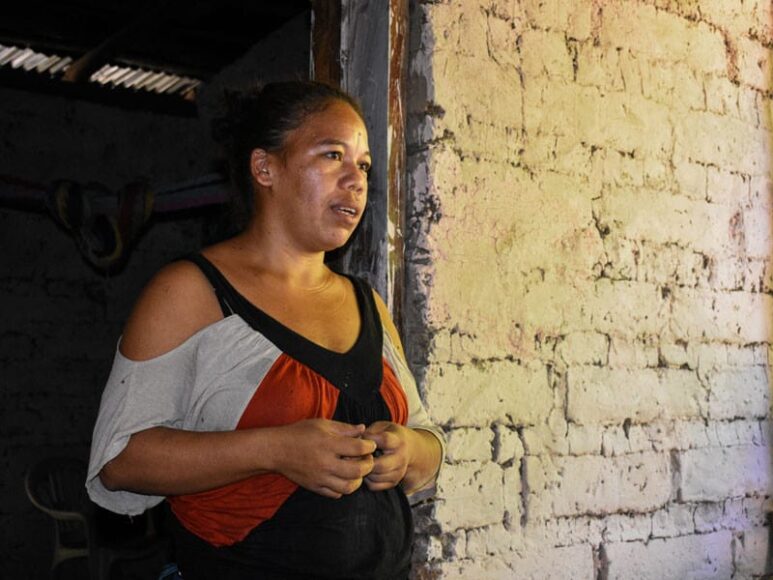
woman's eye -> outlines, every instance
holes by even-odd
[[[342,160],[343,156],[341,152],[335,151],[330,151],[325,153],[325,156],[330,159],[337,160]]]
[[[362,171],[367,174],[369,174],[371,169],[371,165],[368,163],[361,163],[359,166],[361,171]]]

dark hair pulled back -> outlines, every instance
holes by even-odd
[[[253,149],[263,149],[270,152],[281,151],[290,132],[300,126],[308,116],[321,111],[335,101],[342,101],[348,104],[364,119],[360,105],[349,95],[340,89],[324,83],[312,81],[287,81],[270,83],[243,91],[225,94],[225,115],[213,122],[213,137],[223,147],[235,195],[233,207],[237,227],[243,227],[252,212],[254,204],[254,188],[250,168],[250,159]]]

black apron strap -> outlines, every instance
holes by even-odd
[[[224,316],[227,317],[235,313],[229,302],[228,297],[230,286],[217,268],[201,254],[190,254],[184,258],[190,261],[197,265],[210,283],[214,290]]]

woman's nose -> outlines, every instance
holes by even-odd
[[[367,189],[367,175],[355,164],[350,164],[345,179],[346,180],[345,185],[346,189],[355,193],[364,193]]]

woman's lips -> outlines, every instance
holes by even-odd
[[[359,216],[360,212],[358,208],[353,206],[341,204],[337,204],[332,206],[331,205],[331,209],[339,215],[348,219],[353,220]]]

